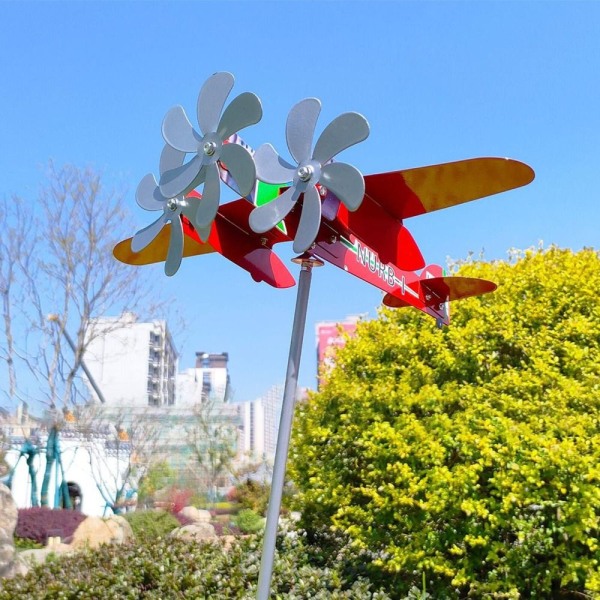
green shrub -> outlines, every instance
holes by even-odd
[[[232,495],[235,500],[241,507],[253,510],[257,513],[263,515],[266,513],[266,508],[268,503],[270,488],[268,484],[248,479],[237,485],[233,491]]]
[[[336,353],[336,364],[319,393],[297,407],[290,473],[300,492],[297,505],[311,537],[337,532],[347,535],[356,555],[360,550],[373,581],[381,581],[394,595],[403,595],[426,574],[427,591],[437,598],[600,598],[600,258],[596,250],[573,251],[554,249],[520,253],[513,262],[462,264],[459,274],[500,282],[497,292],[453,304],[451,327],[438,330],[430,318],[410,310],[383,310],[378,319],[360,324],[356,337]]]
[[[169,512],[160,510],[146,510],[127,513],[124,516],[131,526],[136,539],[144,541],[152,541],[160,537],[165,537],[176,528],[180,526],[180,523],[176,517]]]
[[[14,537],[14,540],[13,540],[15,548],[18,551],[33,549],[39,549],[44,547],[44,545],[31,539],[27,538]]]
[[[255,597],[261,557],[261,538],[251,538],[234,544],[226,553],[216,544],[203,545],[179,540],[156,540],[151,544],[135,544],[124,546],[104,546],[95,551],[87,551],[74,555],[52,556],[45,564],[34,567],[27,576],[4,581],[0,589],[0,600],[45,600],[53,598],[71,598],[81,600],[112,600],[117,599],[139,600],[199,599],[211,600],[244,599],[250,600]],[[279,539],[272,583],[272,597],[290,600],[339,600],[344,599],[367,600],[388,600],[389,596],[382,592],[373,591],[369,582],[363,579],[348,579],[336,568],[314,566],[310,561],[310,555],[302,539]]]
[[[264,525],[264,519],[255,512],[249,509],[242,509],[236,516],[233,523],[244,533],[255,533],[263,529]]]

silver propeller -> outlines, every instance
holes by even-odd
[[[313,136],[322,105],[317,98],[308,98],[295,105],[289,113],[286,125],[286,142],[291,155],[296,162],[297,167],[282,159],[270,144],[262,145],[254,154],[257,178],[266,183],[277,184],[292,182],[291,186],[282,194],[269,203],[256,207],[250,215],[250,228],[257,233],[263,233],[275,227],[294,207],[303,193],[302,211],[293,247],[294,252],[301,253],[309,249],[314,242],[321,224],[321,197],[317,184],[330,190],[351,211],[355,211],[360,205],[364,197],[365,187],[363,176],[356,168],[346,163],[330,162],[332,158],[345,149],[366,139],[369,134],[369,124],[362,115],[352,112],[343,114],[334,119],[320,135],[311,154]]]
[[[168,251],[164,269],[166,275],[171,276],[175,274],[180,266],[183,254],[184,240],[183,226],[181,219],[182,214],[191,220],[194,218],[201,203],[200,199],[193,197],[185,197],[184,193],[171,198],[163,194],[153,174],[147,174],[140,182],[136,191],[136,200],[139,206],[148,211],[162,211],[160,217],[150,225],[137,232],[133,237],[131,243],[132,252],[139,252],[148,246],[156,237],[166,224],[171,224]],[[160,173],[170,170],[180,168],[186,153],[166,145],[162,152],[160,160]],[[208,231],[202,231],[201,239],[206,239],[210,230],[210,226]]]
[[[239,144],[227,142],[231,136],[247,126],[257,123],[262,117],[262,105],[256,94],[245,92],[234,98],[224,110],[225,103],[234,85],[234,76],[226,72],[219,72],[211,76],[201,88],[197,103],[197,119],[200,132],[195,130],[181,106],[176,106],[168,112],[163,121],[162,132],[166,143],[177,151],[194,155],[188,162],[161,173],[159,185],[161,194],[165,197],[172,198],[184,195],[204,182],[203,198],[198,207],[197,212],[191,220],[198,232],[209,230],[218,210],[220,199],[220,168],[226,167],[237,185],[237,190],[243,196],[247,196],[252,192],[256,178],[255,164],[249,151]]]

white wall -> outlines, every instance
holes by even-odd
[[[115,475],[123,471],[126,466],[125,460],[120,462],[105,451],[103,439],[92,440],[61,438],[60,444],[63,467],[66,481],[76,483],[82,491],[82,499],[81,512],[89,516],[112,515],[111,509],[106,510],[106,503],[97,487],[92,471],[98,472],[99,478],[107,487],[113,498],[116,494]],[[31,506],[31,484],[25,457],[21,457],[13,477],[11,491],[18,508],[27,508]],[[35,459],[38,499],[40,495],[45,467],[45,453],[41,452]],[[52,474],[49,491],[49,507],[54,508],[56,487],[63,479],[57,472],[57,466],[55,462]],[[10,467],[14,467],[19,455],[19,450],[10,450],[5,458]],[[90,454],[93,458],[94,470],[90,464]],[[45,448],[45,440],[41,446]]]

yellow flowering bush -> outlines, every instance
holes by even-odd
[[[361,323],[357,335],[336,355],[336,364],[322,388],[297,410],[290,472],[299,490],[297,501],[308,532],[343,536],[367,565],[371,577],[384,583],[396,597],[419,585],[424,574],[428,590],[435,598],[539,598],[600,597],[600,256],[593,250],[572,251],[552,248],[512,253],[508,262],[468,262],[457,267],[458,274],[486,278],[500,283],[496,293],[453,303],[451,327],[438,330],[430,318],[408,309],[382,311],[377,319]]]

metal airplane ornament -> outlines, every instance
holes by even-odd
[[[291,108],[286,125],[286,142],[294,164],[283,159],[269,143],[252,152],[236,134],[240,129],[258,122],[262,116],[261,102],[253,93],[240,94],[222,111],[235,79],[228,73],[216,73],[203,84],[197,102],[199,133],[193,128],[181,106],[170,110],[163,121],[162,132],[166,145],[159,164],[160,181],[148,174],[138,186],[136,198],[140,207],[164,212],[154,223],[114,247],[114,256],[125,264],[140,265],[165,261],[165,274],[175,275],[182,258],[216,252],[248,271],[256,282],[263,281],[276,288],[293,287],[295,279],[273,249],[276,243],[292,242],[294,251],[303,254],[293,261],[301,265],[298,290],[258,586],[257,600],[269,598],[277,529],[287,461],[312,269],[327,262],[384,291],[383,304],[392,307],[412,306],[436,319],[439,325],[449,325],[448,302],[495,291],[495,283],[475,278],[445,276],[440,265],[427,265],[404,220],[523,186],[533,181],[534,171],[522,162],[501,158],[480,158],[364,176],[352,165],[332,160],[341,152],[369,137],[369,124],[359,113],[344,113],[333,120],[312,145],[321,106],[319,99],[307,98]],[[242,198],[220,205],[220,180],[239,193]],[[202,184],[202,195],[195,189]],[[187,154],[194,156],[185,164]]]

